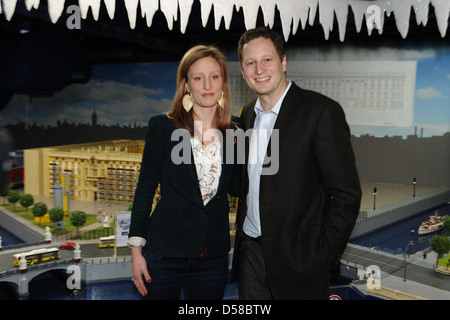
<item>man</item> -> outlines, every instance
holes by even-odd
[[[359,211],[361,192],[348,126],[342,109],[338,103],[318,93],[301,89],[286,78],[287,59],[285,54],[283,41],[280,35],[266,28],[258,28],[245,32],[239,41],[238,52],[242,74],[248,86],[257,94],[258,98],[244,107],[241,116],[241,126],[244,131],[252,129],[247,162],[244,166],[242,192],[239,202],[237,217],[237,231],[233,264],[232,281],[239,277],[240,299],[328,299],[330,274],[339,264],[339,259],[346,246]],[[260,132],[268,132],[269,137],[263,137]]]

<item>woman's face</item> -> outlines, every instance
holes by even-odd
[[[221,97],[222,93],[223,81],[221,66],[214,57],[204,57],[193,63],[189,68],[187,74],[187,79],[185,86],[186,91],[191,93],[194,101],[194,107],[197,106],[207,108],[216,107],[218,101]]]

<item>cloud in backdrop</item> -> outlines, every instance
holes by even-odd
[[[92,80],[85,84],[72,84],[50,97],[35,98],[31,100],[26,95],[16,95],[0,114],[0,126],[19,122],[34,123],[40,126],[54,126],[61,122],[89,124],[94,108],[100,125],[146,125],[151,115],[168,111],[175,91],[178,62],[168,62],[166,63],[148,63],[101,65],[94,66]],[[441,135],[450,131],[450,52],[449,47],[405,48],[380,47],[376,48],[359,48],[350,46],[330,46],[325,49],[312,47],[292,48],[288,50],[288,67],[290,61],[310,60],[331,61],[394,61],[417,60],[417,68],[413,128],[351,126],[352,134],[359,136],[365,134],[380,136],[409,135],[414,133],[416,127],[423,128],[424,136]]]

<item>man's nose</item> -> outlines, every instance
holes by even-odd
[[[259,74],[263,73],[264,69],[262,65],[263,64],[257,63],[256,62],[255,71],[258,75]]]

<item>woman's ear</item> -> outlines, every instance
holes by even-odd
[[[186,92],[190,92],[188,83],[187,83],[186,79],[183,79],[182,82],[184,84],[184,88]]]

